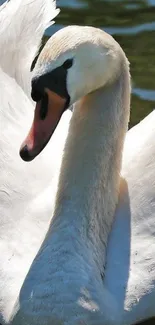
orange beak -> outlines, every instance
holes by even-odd
[[[47,112],[46,116],[42,120],[41,115],[41,109],[42,101],[38,102],[35,109],[34,118],[31,128],[27,136],[20,149],[20,155],[22,159],[26,161],[30,161],[34,159],[44,148],[50,139],[55,130],[64,111],[66,103],[66,98],[63,98],[55,93],[46,88],[45,90],[47,95],[48,95]]]

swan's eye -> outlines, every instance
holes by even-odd
[[[67,69],[71,68],[71,67],[73,64],[73,59],[68,59],[63,63],[62,67],[63,65],[63,68],[67,70]]]
[[[33,101],[38,102],[42,99],[43,96],[42,93],[36,90],[32,90],[31,92],[31,96],[33,100]]]

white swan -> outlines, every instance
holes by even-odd
[[[20,87],[21,86],[29,97],[29,81],[30,75],[28,71],[44,29],[50,19],[49,14],[55,15],[56,11],[50,7],[50,1],[41,0],[29,1],[12,0],[0,8],[1,21],[0,32],[0,63],[2,68],[0,74],[0,119],[1,123],[0,132],[0,248],[0,320],[2,324],[10,323],[10,318],[22,284],[32,262],[46,233],[52,211],[54,189],[56,185],[53,178],[53,171],[59,168],[63,144],[67,131],[69,117],[67,112],[52,139],[42,155],[29,165],[22,163],[18,156],[18,148],[31,118],[33,108],[31,103]],[[103,309],[100,323],[104,325],[104,320],[107,315],[107,324],[130,324],[155,315],[154,306],[155,295],[154,288],[154,217],[155,187],[154,155],[155,151],[154,138],[155,111],[149,117],[128,133],[124,152],[123,169],[122,173],[125,179],[121,192],[120,200],[108,248],[107,262],[104,283],[106,293],[103,297],[104,303],[107,303],[107,310]],[[80,304],[86,312],[85,317],[92,311],[88,324],[93,324],[96,315],[95,311],[97,307],[86,289],[81,287],[81,295],[79,300],[75,302],[75,293],[69,281],[66,293],[60,293],[57,308],[51,307],[50,292],[51,281],[45,277],[49,269],[50,257],[47,250],[45,257],[45,272],[43,282],[37,287],[41,270],[37,269],[32,282],[27,278],[31,301],[31,307],[29,312],[26,308],[29,291],[25,292],[25,283],[19,298],[20,304],[14,314],[21,309],[14,319],[15,324],[19,324],[18,319],[25,314],[25,318],[19,323],[38,324],[46,324],[47,317],[55,316],[54,324],[57,324],[57,319],[62,312],[59,303],[69,311],[68,315],[69,319],[68,324],[75,318],[74,324],[78,324],[78,317],[75,310],[76,303]],[[71,231],[75,224],[69,226],[68,231],[71,238],[71,245],[76,245],[77,234]],[[27,44],[31,40],[32,52],[27,51]],[[64,244],[63,239],[68,236],[66,231],[60,241],[60,246]],[[63,274],[61,268],[58,276],[59,280],[63,280]],[[67,303],[72,290],[71,302]],[[94,276],[93,272],[92,291],[94,287]],[[17,55],[18,60],[11,64]],[[57,283],[52,283],[53,287],[57,287]],[[49,294],[49,306],[46,302]],[[37,309],[42,303],[42,310]],[[70,273],[74,271],[71,264]],[[89,272],[90,276],[91,268],[88,264]],[[49,285],[43,284],[49,280]],[[36,295],[41,299],[36,301]],[[10,21],[15,24],[10,26]],[[74,165],[70,165],[72,171]],[[77,283],[81,280],[77,277]],[[61,281],[58,289],[61,289]],[[101,286],[97,292],[101,292]],[[21,46],[17,47],[18,41]],[[16,44],[15,48],[10,46]]]
[[[29,165],[23,163],[19,156],[19,146],[27,131],[27,124],[30,124],[34,109],[32,103],[29,99],[30,95],[30,67],[33,59],[38,49],[41,38],[46,27],[50,24],[50,20],[54,18],[58,12],[55,8],[55,1],[47,0],[12,0],[3,4],[0,8],[0,323],[5,324],[10,321],[12,310],[25,277],[45,235],[49,223],[52,210],[51,200],[56,184],[57,175],[61,159],[61,154],[67,131],[68,123],[71,113],[67,112],[58,131],[55,135],[55,140],[49,146],[50,152],[48,149],[33,164]],[[51,150],[54,152],[55,158],[52,163],[50,158]],[[43,176],[38,180],[38,173]],[[49,173],[54,176],[49,180]]]
[[[74,104],[74,112],[71,120],[62,163],[54,214],[43,244],[32,265],[21,289],[18,302],[14,311],[13,324],[89,324],[98,325],[119,324],[133,324],[150,317],[155,316],[155,274],[154,270],[155,266],[154,250],[155,246],[154,231],[155,192],[154,141],[154,125],[155,113],[153,113],[138,126],[129,132],[126,142],[122,174],[120,198],[114,223],[115,208],[118,202],[122,148],[129,118],[130,96],[130,78],[127,60],[124,53],[116,41],[110,36],[100,30],[90,27],[83,27],[73,26],[63,29],[55,34],[47,44],[39,57],[32,82],[32,96],[37,103],[32,127],[20,150],[21,157],[25,160],[31,160],[43,149],[53,132],[63,112],[69,104]],[[113,222],[114,224],[108,249],[107,266],[104,278],[107,241]]]

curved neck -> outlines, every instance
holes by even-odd
[[[122,150],[125,134],[127,130],[129,116],[130,98],[130,85],[128,68],[124,65],[122,73],[114,83],[100,89],[90,94],[75,104],[73,115],[71,121],[61,169],[55,211],[51,226],[51,229],[61,229],[63,224],[66,228],[72,226],[78,233],[78,241],[80,237],[89,247],[92,252],[93,259],[102,273],[105,262],[105,254],[108,235],[110,231],[114,216],[115,209],[118,199],[120,171],[121,166]]]

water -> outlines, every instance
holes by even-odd
[[[91,25],[103,29],[112,35],[120,44],[124,50],[131,64],[132,88],[131,117],[130,127],[131,126],[135,125],[155,108],[155,0],[76,0],[57,0],[57,5],[61,8],[61,12],[56,19],[56,24],[47,30],[46,34],[49,36],[62,27],[73,24],[82,25]]]

